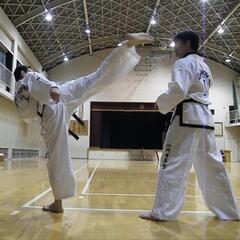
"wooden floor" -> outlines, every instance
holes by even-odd
[[[193,172],[190,174],[185,205],[177,221],[157,223],[143,220],[138,217],[140,211],[150,209],[152,205],[155,191],[157,174],[155,162],[131,161],[99,161],[73,160],[77,183],[77,195],[73,198],[64,201],[65,214],[51,214],[41,211],[41,206],[52,201],[52,195],[48,181],[45,160],[22,160],[10,162],[0,163],[0,239],[8,240],[13,239],[38,239],[45,240],[52,239],[56,240],[63,239],[93,240],[98,239],[107,240],[112,239],[147,240],[154,239],[158,240],[175,239],[202,239],[221,240],[240,239],[240,222],[224,222],[218,220],[206,209]],[[234,189],[240,201],[240,163],[232,163],[227,165]]]

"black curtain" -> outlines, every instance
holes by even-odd
[[[139,149],[143,148],[146,149],[162,149],[165,137],[171,116],[171,114],[164,115],[158,112],[125,112],[105,111],[101,113],[101,124],[100,139],[99,147],[104,148],[113,148],[122,149],[120,148]]]

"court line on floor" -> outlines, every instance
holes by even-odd
[[[92,195],[95,196],[120,196],[135,197],[154,197],[157,195],[151,194],[134,194],[118,193],[101,193],[91,192],[89,193],[84,193],[79,196],[79,197],[84,196]],[[188,195],[185,196],[188,197],[197,198],[202,198],[202,196]]]
[[[86,194],[88,189],[90,185],[94,175],[96,171],[98,166],[99,166],[100,162],[98,161],[92,173],[83,189],[81,193],[81,194],[85,195],[83,194]]]
[[[91,195],[96,196],[122,196],[137,197],[153,197],[156,195],[146,194],[132,194],[116,193],[97,193],[92,192],[88,193],[85,193],[80,195],[80,196],[84,195],[85,196]]]
[[[53,189],[49,188],[48,189],[44,191],[32,199],[26,203],[21,206],[23,207],[28,207],[35,202],[41,198]],[[81,170],[88,166],[88,164],[85,164],[85,165],[78,169],[74,171],[74,175],[75,174]]]
[[[89,192],[91,193],[86,193],[82,194],[82,192],[79,197],[80,199],[83,196],[92,196],[90,195],[95,196],[118,196],[135,197],[154,197],[157,195],[151,194],[132,194],[116,193],[101,193]],[[203,198],[203,196],[199,195],[195,196],[197,195],[187,195],[184,197],[195,198]],[[235,197],[238,199],[240,199],[240,197]]]
[[[149,209],[116,209],[98,208],[75,208],[65,207],[64,210],[74,211],[85,212],[94,212],[111,213],[136,213],[152,211]],[[181,211],[181,213],[186,214],[200,214],[211,215],[215,215],[209,211],[203,211],[197,210],[195,211]],[[28,206],[25,208],[38,209],[42,209],[42,206]]]

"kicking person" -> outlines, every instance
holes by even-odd
[[[152,211],[146,213],[142,213],[139,217],[150,220],[175,220],[180,212],[184,202],[186,185],[190,170],[193,164],[198,182],[208,209],[214,213],[220,220],[240,220],[240,213],[236,198],[233,192],[228,175],[225,168],[220,151],[217,146],[214,134],[214,126],[213,117],[209,108],[209,90],[213,83],[211,72],[208,66],[198,54],[199,42],[199,38],[197,34],[191,31],[185,31],[176,35],[175,40],[175,53],[180,59],[173,64],[172,73],[172,78],[167,91],[158,97],[156,103],[161,113],[166,114],[175,108],[171,122],[164,145],[158,179],[156,195]]]
[[[15,102],[19,115],[23,119],[28,119],[41,118],[41,122],[43,129],[43,136],[49,152],[49,160],[47,164],[49,179],[54,198],[54,202],[48,206],[44,206],[42,210],[57,213],[63,212],[62,199],[68,198],[74,196],[75,190],[75,180],[71,161],[70,161],[68,141],[68,129],[71,115],[75,109],[89,98],[107,87],[112,83],[128,74],[136,65],[139,61],[140,57],[136,52],[135,45],[140,45],[144,43],[152,42],[153,38],[149,35],[144,33],[138,33],[136,34],[129,34],[126,36],[127,40],[122,43],[122,46],[117,48],[104,60],[96,71],[86,76],[81,77],[75,80],[69,81],[64,84],[60,85],[50,81],[40,74],[25,66],[17,67],[14,73],[17,82],[16,87]]]

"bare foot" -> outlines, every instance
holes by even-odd
[[[54,213],[63,213],[62,200],[55,200],[54,202],[47,206],[45,206],[41,209],[44,211],[46,211]]]
[[[166,220],[159,219],[151,215],[151,212],[144,212],[146,213],[142,213],[138,216],[141,218],[146,220],[159,221],[163,221],[163,222]]]
[[[128,33],[130,34],[126,34],[126,39],[129,41],[126,43],[130,46],[136,45],[140,45],[144,43],[150,43],[154,41],[154,39],[151,35],[144,33]]]

